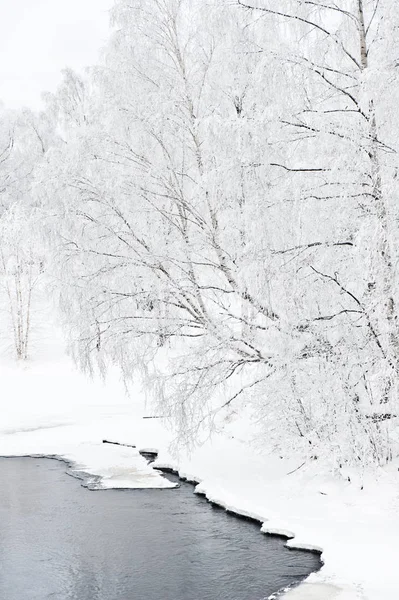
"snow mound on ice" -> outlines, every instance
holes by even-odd
[[[339,600],[344,600],[341,589],[333,585],[327,584],[314,584],[304,583],[299,587],[291,590],[280,598],[283,600]]]

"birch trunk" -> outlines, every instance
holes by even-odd
[[[375,251],[374,270],[376,304],[382,304],[380,317],[386,324],[382,322],[380,327],[383,331],[388,330],[387,343],[387,355],[394,366],[397,375],[398,369],[399,334],[393,290],[394,274],[391,247],[391,239],[389,221],[389,210],[383,192],[380,160],[379,153],[378,129],[375,106],[372,98],[369,103],[369,112],[368,116],[370,147],[369,155],[370,159],[370,173],[372,184],[372,190],[373,208],[378,222],[377,226],[380,231]],[[368,56],[369,52],[364,15],[364,0],[358,0],[358,13],[361,66],[362,73],[368,68],[369,64]],[[390,376],[386,385],[386,397],[381,400],[388,401],[388,394],[391,387]]]

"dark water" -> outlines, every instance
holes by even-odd
[[[240,519],[212,506],[203,498],[193,494],[193,485],[184,484],[176,490],[99,491],[93,492],[81,487],[79,481],[65,475],[65,465],[54,460],[24,458],[20,459],[0,459],[0,600],[259,600],[295,580],[302,578],[320,566],[318,557],[312,553],[291,551],[283,548],[283,540],[262,535],[257,524]]]

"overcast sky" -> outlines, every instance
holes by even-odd
[[[88,65],[95,63],[100,49],[107,39],[109,10],[113,4],[113,0],[0,0],[0,99],[7,107],[14,108],[24,106],[35,108],[40,107],[40,95],[43,90],[53,91],[60,80],[60,70],[67,65],[79,71]]]

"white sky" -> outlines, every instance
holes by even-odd
[[[41,104],[40,96],[42,91],[54,91],[60,79],[60,70],[67,65],[77,71],[96,62],[99,50],[103,47],[108,35],[108,12],[113,4],[113,0],[0,0],[0,99],[9,109],[24,106],[38,108]]]

